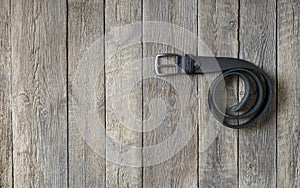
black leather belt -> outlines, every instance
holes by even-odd
[[[183,56],[171,53],[164,53],[156,56],[155,63],[155,71],[158,76],[170,76],[180,74],[200,74],[218,72],[222,72],[212,83],[209,90],[208,101],[210,110],[215,118],[226,127],[237,129],[249,127],[257,122],[266,112],[271,103],[273,92],[272,82],[265,72],[253,64],[244,60],[234,58],[218,57],[195,56],[187,54]],[[256,100],[249,109],[237,115],[227,113],[227,111],[223,112],[215,101],[216,88],[218,87],[222,80],[231,75],[237,75],[245,82],[245,94],[241,100],[234,109],[234,112],[240,112],[241,108],[245,107],[250,97],[250,91],[256,88]],[[175,57],[175,64],[161,64],[160,59],[164,57]],[[175,72],[171,73],[162,73],[161,68],[165,68],[167,67],[171,67],[175,68]],[[237,125],[228,123],[230,119],[234,119],[243,120],[243,123]],[[254,88],[250,86],[255,84]]]

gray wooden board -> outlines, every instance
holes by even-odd
[[[12,17],[11,21],[12,55],[12,110],[13,132],[13,178],[15,187],[65,187],[67,184],[67,94],[66,89],[67,85],[66,38],[66,16],[67,9],[65,1],[54,1],[40,0],[25,1],[13,0],[11,3]]]
[[[197,161],[198,158],[197,153],[198,141],[197,136],[197,100],[194,99],[197,92],[197,80],[184,75],[179,75],[162,79],[154,76],[153,60],[158,53],[170,52],[185,53],[196,53],[197,45],[197,40],[189,40],[190,35],[197,35],[197,1],[184,0],[180,1],[163,0],[155,1],[147,0],[143,2],[143,19],[144,23],[143,34],[143,56],[144,60],[143,65],[143,126],[144,130],[151,126],[158,127],[152,131],[144,132],[143,137],[143,142],[144,146],[143,159],[144,168],[143,173],[143,187],[197,187],[198,182]],[[155,23],[146,23],[150,21],[157,21],[166,22],[180,26],[181,29],[171,25],[164,27],[162,23],[159,27],[155,27]],[[172,138],[181,128],[179,127],[184,125],[183,130],[194,130],[192,135],[181,133],[176,138]],[[190,136],[191,137],[185,147],[176,154],[176,150],[182,141]],[[151,165],[154,158],[158,164]],[[184,31],[192,32],[187,35],[184,35]],[[158,44],[157,40],[164,44]],[[188,37],[183,40],[183,36]],[[166,139],[167,144],[163,144]],[[150,149],[149,146],[155,146]],[[171,140],[171,143],[167,142]]]
[[[274,98],[266,116],[262,119],[253,127],[239,131],[239,183],[241,187],[276,187],[276,92],[274,87]],[[274,0],[264,1],[257,0],[253,1],[241,1],[240,6],[240,26],[239,31],[240,51],[239,57],[254,63],[268,73],[268,74],[273,81],[274,86],[276,86],[276,1]]]
[[[126,1],[118,0],[106,1],[105,8],[105,69],[106,113],[106,132],[107,142],[106,146],[107,150],[106,155],[106,187],[142,187],[142,119],[141,113],[142,111],[142,56],[142,46],[141,42],[142,32],[141,16],[142,10],[141,0],[130,0]]]
[[[1,0],[0,3],[1,4],[0,9],[0,63],[0,187],[12,187],[12,133],[11,110],[11,39],[11,32],[10,34],[11,26],[11,11],[10,2],[7,0]]]
[[[300,78],[299,74],[300,70],[300,56],[299,52],[300,44],[300,1],[286,1],[278,0],[277,11],[278,21],[277,20],[278,29],[278,39],[277,43],[278,47],[277,51],[278,53],[278,93],[277,110],[278,114],[277,147],[277,187],[300,187],[300,150],[299,146],[300,142],[300,95],[299,91],[300,89],[299,82]]]
[[[207,103],[209,86],[215,78],[216,74],[208,74],[204,76],[202,75],[198,76],[199,82],[198,86],[199,98],[199,153],[199,187],[238,187],[238,172],[237,159],[238,155],[237,134],[237,130],[225,128],[212,117]],[[233,0],[217,1],[211,1],[203,0],[198,3],[199,8],[198,15],[198,34],[200,39],[207,45],[208,49],[199,47],[198,54],[201,55],[237,57],[238,53],[238,2]],[[226,91],[227,95],[221,100],[228,100],[228,105],[233,105],[237,103],[237,79],[233,79],[226,82]],[[238,122],[230,122],[236,124]]]
[[[68,69],[69,107],[69,140],[68,144],[69,150],[69,187],[104,187],[106,182],[105,161],[105,153],[101,155],[97,148],[102,146],[105,151],[105,140],[101,140],[98,144],[92,144],[89,139],[91,136],[88,131],[97,131],[92,127],[84,127],[91,126],[88,120],[80,121],[88,118],[87,114],[93,113],[93,108],[87,108],[83,105],[89,102],[98,107],[99,124],[105,124],[105,113],[104,70],[96,70],[88,69],[98,64],[103,65],[104,61],[103,37],[104,31],[104,4],[102,0],[75,1],[69,0],[68,5]],[[92,96],[98,100],[92,101],[87,101],[83,100],[86,93],[81,91],[85,91]],[[90,75],[93,80],[99,80],[99,84],[93,85],[92,81],[85,79]],[[91,87],[97,88],[92,91]]]
[[[229,0],[219,1],[197,0],[164,1],[116,0],[108,1],[96,0],[28,1],[0,0],[0,179],[0,187],[271,187],[300,187],[299,160],[299,103],[299,28],[300,2],[296,0],[239,1]],[[268,113],[254,127],[238,131],[225,128],[215,121],[208,109],[207,101],[208,87],[217,74],[193,76],[182,75],[164,78],[159,78],[154,75],[153,62],[155,54],[169,52],[236,57],[253,62],[266,71],[274,83],[274,98]],[[244,88],[243,82],[234,79],[227,83],[226,98],[232,106],[243,96]],[[163,21],[159,25],[148,21]],[[189,134],[182,130],[195,131]],[[189,138],[186,144],[184,138]]]

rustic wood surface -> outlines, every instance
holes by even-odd
[[[195,54],[198,44],[194,41],[185,41],[177,38],[176,33],[171,33],[165,36],[168,40],[163,44],[151,43],[147,41],[155,41],[156,37],[156,32],[167,32],[163,29],[159,28],[152,29],[150,24],[144,26],[143,31],[144,42],[143,49],[143,57],[146,59],[143,64],[143,74],[144,78],[143,87],[143,107],[144,129],[151,125],[147,120],[148,117],[153,119],[152,125],[161,125],[156,129],[149,132],[144,132],[143,143],[145,147],[157,144],[161,142],[165,139],[169,139],[176,129],[176,125],[181,126],[176,117],[182,115],[180,110],[186,109],[189,115],[184,118],[184,125],[188,125],[188,129],[192,129],[196,126],[197,122],[196,116],[197,112],[197,104],[193,97],[197,90],[197,85],[194,80],[188,82],[180,76],[176,77],[168,77],[164,79],[154,78],[153,65],[149,57],[155,57],[155,54],[164,52],[177,53],[185,52]],[[148,166],[148,161],[155,156],[162,156],[161,152],[145,152],[143,157],[144,161],[143,182],[143,187],[193,187],[197,186],[197,144],[197,134],[194,134],[184,149],[179,152],[168,160],[154,166]],[[196,35],[197,29],[197,1],[185,0],[175,3],[172,1],[166,0],[152,1],[148,0],[143,2],[143,21],[158,21],[170,23],[178,25],[190,31]],[[149,102],[156,98],[162,100],[159,106],[165,106],[155,109],[157,115],[153,110],[151,111]],[[186,92],[188,97],[178,96],[178,85]],[[170,145],[164,152],[170,154],[177,148]],[[188,109],[185,107],[192,103],[195,104]],[[176,47],[170,45],[177,44]],[[173,114],[168,116],[165,114]],[[174,139],[182,139],[178,137]]]
[[[66,38],[66,2],[62,1],[17,1],[10,1],[11,9],[11,43],[11,57],[12,65],[11,69],[12,79],[11,84],[12,92],[11,103],[12,107],[13,153],[13,184],[17,187],[30,187],[35,186],[40,187],[44,186],[51,187],[63,187],[67,185],[67,166],[68,162],[67,157],[67,94],[67,61]]]
[[[209,75],[205,77],[198,77],[199,81],[198,91],[199,91],[200,110],[199,117],[200,121],[199,125],[199,149],[200,153],[199,160],[199,187],[238,187],[238,163],[237,159],[238,155],[238,130],[228,129],[219,126],[216,120],[211,121],[207,126],[208,119],[212,118],[208,106],[207,97],[200,97],[202,96],[206,96],[209,90],[210,83],[214,80],[215,76],[213,75]],[[198,27],[198,36],[201,38],[211,51],[208,55],[234,57],[238,57],[238,1],[230,0],[210,2],[211,1],[204,0],[199,2]],[[227,87],[227,99],[230,104],[236,104],[237,100],[237,80],[236,78],[226,83]],[[215,138],[211,144],[205,144],[210,136]],[[199,49],[198,54],[203,54],[208,53]]]
[[[274,99],[267,113],[267,115],[258,122],[256,128],[251,128],[239,131],[239,184],[243,187],[276,187],[276,105],[276,91],[274,91]],[[246,59],[254,63],[261,68],[266,71],[273,81],[273,85],[276,86],[276,0],[264,1],[254,0],[256,1],[241,1],[240,6],[240,26],[239,30],[240,50],[239,57],[242,59]]]
[[[277,67],[278,82],[277,89],[278,94],[277,105],[277,181],[277,187],[299,187],[300,183],[300,147],[299,149],[300,131],[300,105],[299,82],[300,78],[299,74],[300,70],[300,56],[299,52],[300,40],[300,5],[299,1],[285,1],[279,0],[277,6],[277,51],[278,52]]]
[[[85,54],[86,49],[97,40],[103,36],[104,22],[104,4],[101,0],[85,1],[86,0],[78,1],[69,0],[68,3],[68,31],[67,35],[68,39],[66,46],[68,50],[68,96],[69,100],[68,107],[68,112],[69,116],[68,123],[68,183],[69,187],[104,187],[106,182],[105,169],[105,160],[98,155],[85,141],[84,137],[78,125],[80,123],[79,119],[75,118],[74,109],[77,100],[73,86],[73,78],[84,71],[88,74],[93,74],[92,70],[89,70],[78,68],[81,59]],[[90,64],[104,62],[104,52],[103,48],[99,48],[99,50],[95,56],[98,58],[97,61],[88,62],[87,66],[93,66]],[[104,86],[99,88],[100,93],[98,95],[99,101],[104,101]],[[95,77],[99,76],[103,86],[104,83],[104,72],[99,72],[99,75],[95,75]],[[103,117],[105,116],[104,110],[100,110],[98,115],[102,117],[102,124],[105,121]],[[105,141],[101,144],[105,147]],[[83,90],[87,90],[89,88],[82,88]]]
[[[13,147],[12,138],[12,132],[11,109],[12,109],[11,104],[11,49],[11,15],[10,2],[7,0],[1,0],[0,17],[1,21],[0,28],[0,187],[10,187],[13,185],[12,174],[12,145]]]
[[[141,114],[142,110],[142,82],[142,64],[134,61],[142,59],[142,46],[141,42],[142,32],[142,24],[132,28],[135,32],[133,36],[131,32],[127,33],[122,33],[124,37],[115,37],[108,35],[105,36],[105,60],[106,114],[106,135],[110,135],[113,139],[121,144],[114,149],[110,147],[110,142],[107,142],[106,147],[108,148],[106,164],[106,187],[142,187],[142,167],[137,167],[136,163],[142,165],[142,148],[132,153],[123,148],[122,144],[134,147],[142,147],[142,132],[138,131],[142,126],[142,118]],[[105,33],[113,33],[115,28],[120,27],[126,24],[131,24],[142,21],[142,5],[140,0],[123,1],[115,0],[105,2]],[[118,113],[113,109],[117,107],[121,112],[125,112],[129,110],[133,112],[141,112],[135,117],[125,122],[121,119],[126,119],[127,113]],[[123,96],[131,95],[126,91],[127,87],[135,87],[134,91],[141,94],[135,95],[129,99]],[[125,165],[119,165],[124,160],[125,156],[135,163],[130,164],[135,167],[129,167]],[[116,152],[115,160],[111,161],[109,153],[112,149],[112,153]],[[122,102],[116,105],[113,101],[120,98]],[[133,45],[124,48],[127,44],[129,39]],[[134,85],[129,86],[128,83],[134,83]],[[123,125],[130,125],[131,129]],[[126,81],[124,84],[122,80]],[[115,89],[117,86],[117,92]],[[131,108],[129,109],[129,104]]]
[[[201,0],[114,0],[110,1],[96,0],[0,0],[0,187],[272,187],[300,187],[300,96],[299,89],[300,75],[300,0],[219,0],[215,1]],[[253,127],[241,130],[226,129],[215,121],[208,110],[207,95],[210,83],[217,75],[197,76],[181,76],[159,78],[154,75],[153,64],[155,55],[163,52],[188,53],[203,55],[237,57],[253,62],[268,73],[274,84],[274,98],[266,116]],[[231,106],[243,97],[244,83],[235,78],[226,82],[226,97]],[[180,137],[172,137],[182,125],[186,138],[194,131],[187,143]],[[181,143],[185,143],[183,148],[179,147]],[[164,22],[157,26],[157,21]]]

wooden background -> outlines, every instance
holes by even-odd
[[[172,0],[110,0],[105,2],[101,0],[0,0],[0,168],[0,187],[232,187],[300,187],[300,65],[300,0],[295,0]],[[157,165],[140,167],[131,167],[114,164],[98,155],[85,141],[72,118],[73,78],[78,70],[78,61],[89,46],[115,27],[142,21],[162,21],[178,25],[190,31],[203,40],[216,56],[238,57],[253,62],[266,71],[273,80],[275,96],[267,116],[251,129],[235,130],[224,128],[218,130],[216,138],[207,149],[201,152],[201,144],[209,130],[206,124],[209,113],[206,108],[207,92],[209,85],[201,76],[194,76],[192,85],[182,83],[182,89],[198,95],[194,111],[194,118],[185,120],[188,125],[196,125],[198,129],[186,147],[170,159]],[[99,100],[99,113],[106,127],[106,134],[112,134],[122,142],[141,146],[154,144],[171,130],[173,119],[169,121],[170,127],[162,128],[150,133],[134,132],[129,134],[122,126],[116,122],[108,107],[112,101],[110,85],[107,81],[121,75],[107,69],[99,75],[99,84],[96,94]],[[116,61],[116,66],[135,59],[152,58],[159,52],[178,52],[174,48],[161,44],[143,43],[143,36],[150,34],[141,26],[140,30],[133,35],[132,39],[140,42],[123,51],[119,57],[125,61]],[[157,80],[151,79],[136,85],[140,92],[136,95],[134,109],[141,119],[146,119],[149,108],[144,103],[152,99],[151,92],[156,92]],[[153,64],[141,63],[135,69],[133,81],[142,80],[144,75],[153,74]],[[234,79],[228,86],[231,91],[239,94],[231,97],[232,102],[238,100],[243,94],[243,85]],[[105,62],[112,52],[106,48],[105,41],[97,53],[100,62]],[[189,52],[196,54],[202,53],[195,42],[188,46]],[[173,95],[171,91],[167,94],[157,92],[157,96],[167,99]],[[171,83],[181,82],[180,77],[165,78]],[[142,162],[149,155],[133,158]],[[169,41],[176,40],[170,32]],[[144,126],[142,121],[134,127]],[[191,99],[182,99],[189,103]]]

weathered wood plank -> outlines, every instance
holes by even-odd
[[[239,131],[239,182],[241,187],[276,187],[276,102],[276,98],[275,96],[268,112],[263,119],[258,122],[256,126]],[[276,1],[274,0],[263,1],[255,0],[240,1],[240,27],[239,31],[240,47],[240,58],[254,63],[266,71],[273,81],[274,87],[276,84],[276,6]]]
[[[105,139],[104,142],[93,145],[89,139],[89,131],[93,131],[98,132],[86,121],[82,122],[81,120],[87,118],[85,113],[93,113],[93,107],[86,109],[84,105],[89,103],[89,98],[86,94],[86,101],[82,101],[86,91],[92,96],[95,95],[98,101],[90,101],[97,104],[99,108],[98,114],[100,118],[98,124],[105,124],[104,93],[104,74],[103,70],[95,70],[88,69],[96,64],[104,64],[104,50],[102,45],[104,29],[104,2],[101,0],[69,0],[68,3],[69,8],[68,17],[68,69],[69,107],[69,187],[105,187],[105,156],[100,154],[96,147],[105,147]],[[99,77],[99,86],[93,86],[91,81],[88,81],[79,86],[78,82],[90,74],[91,78],[95,80]],[[89,87],[96,87],[95,91]],[[84,126],[89,126],[86,130]],[[82,102],[83,106],[79,106]]]
[[[197,40],[190,40],[197,36],[197,1],[183,0],[179,1],[165,0],[154,1],[150,0],[143,1],[143,19],[144,23],[143,34],[143,60],[143,126],[144,130],[143,138],[143,162],[144,166],[143,175],[143,187],[197,187],[198,179],[197,159],[198,137],[196,128],[197,122],[197,110],[198,104],[195,96],[197,92],[197,83],[195,78],[191,78],[185,75],[181,75],[163,78],[157,78],[154,73],[154,59],[157,54],[165,52],[186,53],[197,54]],[[178,25],[182,28],[178,28],[173,25],[157,24],[146,23],[149,21],[160,21]],[[176,153],[176,150],[190,135],[191,137],[189,141],[182,150]],[[180,130],[194,131],[191,135],[187,133],[180,133]],[[144,131],[150,128],[154,129],[151,131]],[[168,159],[161,158],[166,156]],[[159,163],[154,165],[153,162]],[[178,133],[180,134],[173,138]]]
[[[1,0],[0,3],[1,7],[0,8],[0,61],[0,187],[12,187],[13,182],[12,181],[12,133],[11,110],[11,40],[11,10],[10,1],[6,0]]]
[[[202,75],[198,77],[199,81],[198,86],[200,109],[199,110],[199,152],[199,187],[238,187],[237,145],[237,130],[225,128],[215,120],[209,121],[210,119],[214,119],[209,110],[207,98],[210,84],[215,77],[215,75],[210,74],[205,76]],[[207,55],[237,57],[238,53],[238,1],[232,0],[214,1],[203,0],[198,3],[199,7],[198,24],[198,36],[207,46],[212,51],[208,54],[199,46],[198,55]],[[227,97],[221,100],[227,100],[229,105],[233,105],[237,103],[237,79],[226,81],[226,87]]]
[[[277,8],[278,22],[278,50],[277,48],[278,56],[278,106],[277,104],[278,112],[277,149],[278,147],[277,156],[277,169],[278,173],[277,178],[277,187],[300,187],[300,147],[299,149],[300,140],[300,83],[299,85],[300,78],[299,74],[300,70],[299,63],[300,65],[300,56],[299,52],[300,44],[300,1],[287,1],[279,0]]]
[[[66,1],[54,1],[40,0],[24,1],[14,0],[11,2],[12,8],[12,61],[12,97],[13,145],[14,187],[66,187],[67,181],[67,108],[66,75],[67,71],[66,52]]]
[[[142,110],[142,66],[141,62],[142,56],[142,47],[141,43],[142,31],[142,24],[137,24],[141,19],[141,14],[142,8],[140,0],[130,0],[126,1],[120,0],[114,0],[110,1],[106,1],[105,8],[105,62],[106,108],[106,135],[109,140],[106,145],[107,150],[106,175],[106,187],[142,187],[142,170],[141,166],[142,162],[142,118],[141,114]],[[141,148],[134,151],[131,149],[134,147]]]

